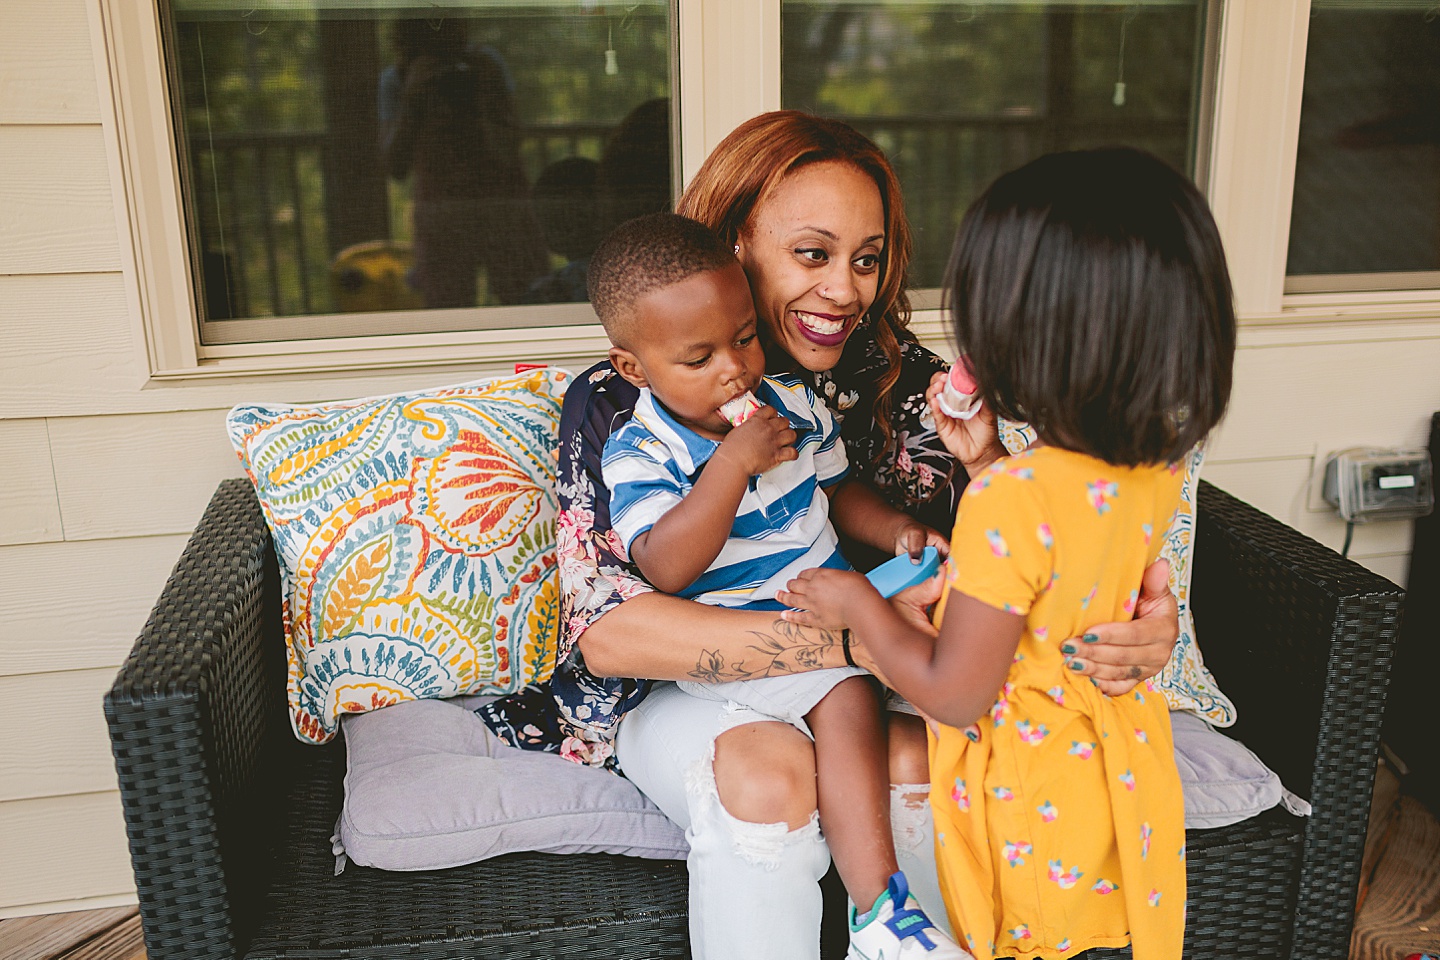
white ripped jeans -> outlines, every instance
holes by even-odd
[[[815,816],[800,829],[790,830],[786,823],[749,823],[733,817],[719,802],[712,766],[716,739],[723,733],[743,724],[776,719],[749,707],[691,696],[672,683],[658,683],[645,700],[620,723],[617,758],[627,777],[685,831],[691,850],[688,858],[690,937],[694,960],[818,960],[822,901],[819,883],[831,859]],[[893,785],[891,807],[898,863],[932,922],[948,928],[936,876],[932,821],[928,802],[904,799],[926,793],[927,785]]]

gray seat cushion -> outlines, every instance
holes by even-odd
[[[683,833],[625,778],[546,754],[515,749],[498,741],[471,710],[486,698],[468,697],[451,701],[419,700],[342,718],[348,756],[344,807],[338,829],[338,850],[359,864],[390,870],[440,869],[514,852],[609,853],[661,859],[685,859],[689,849]],[[1187,828],[1214,828],[1247,819],[1282,801],[1281,781],[1250,750],[1191,714],[1173,713],[1176,758],[1184,792]]]
[[[1250,818],[1280,803],[1285,793],[1278,775],[1266,767],[1255,754],[1242,744],[1215,729],[1203,719],[1189,713],[1171,712],[1177,766],[1181,779],[1185,805],[1185,824],[1188,829],[1206,829],[1224,826]]]
[[[345,715],[343,724],[347,753],[344,806],[338,828],[339,852],[358,864],[390,870],[440,869],[519,851],[558,853],[610,853],[661,859],[683,859],[689,851],[683,832],[626,779],[547,754],[517,749],[501,743],[463,702],[481,698],[458,698],[454,701],[424,700],[405,702],[364,714]]]

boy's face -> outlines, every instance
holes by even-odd
[[[720,406],[757,386],[764,372],[764,353],[757,336],[757,319],[747,280],[739,263],[695,274],[677,283],[650,291],[633,303],[633,350],[613,346],[609,354],[613,365],[630,383],[648,388],[682,424],[714,440],[724,436],[732,427],[717,411]]]

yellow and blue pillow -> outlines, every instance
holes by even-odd
[[[559,587],[555,551],[557,427],[568,372],[538,368],[514,376],[446,388],[312,406],[244,403],[227,415],[228,433],[255,487],[280,559],[288,656],[288,698],[293,728],[299,738],[322,744],[334,737],[341,714],[365,712],[397,702],[474,693],[508,693],[551,676],[559,637]]]

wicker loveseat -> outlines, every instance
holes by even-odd
[[[288,731],[276,557],[249,484],[235,479],[220,486],[105,701],[150,960],[177,958],[354,958],[687,957],[684,863],[609,856],[511,855],[440,872],[390,873],[353,866],[336,876],[330,841],[341,803],[345,745],[303,746]],[[1384,697],[1402,593],[1399,588],[1206,483],[1201,488],[1192,597],[1206,661],[1241,710],[1234,732],[1313,805],[1313,816],[1298,819],[1278,808],[1232,827],[1188,833],[1188,957],[1345,957],[1366,827]]]

